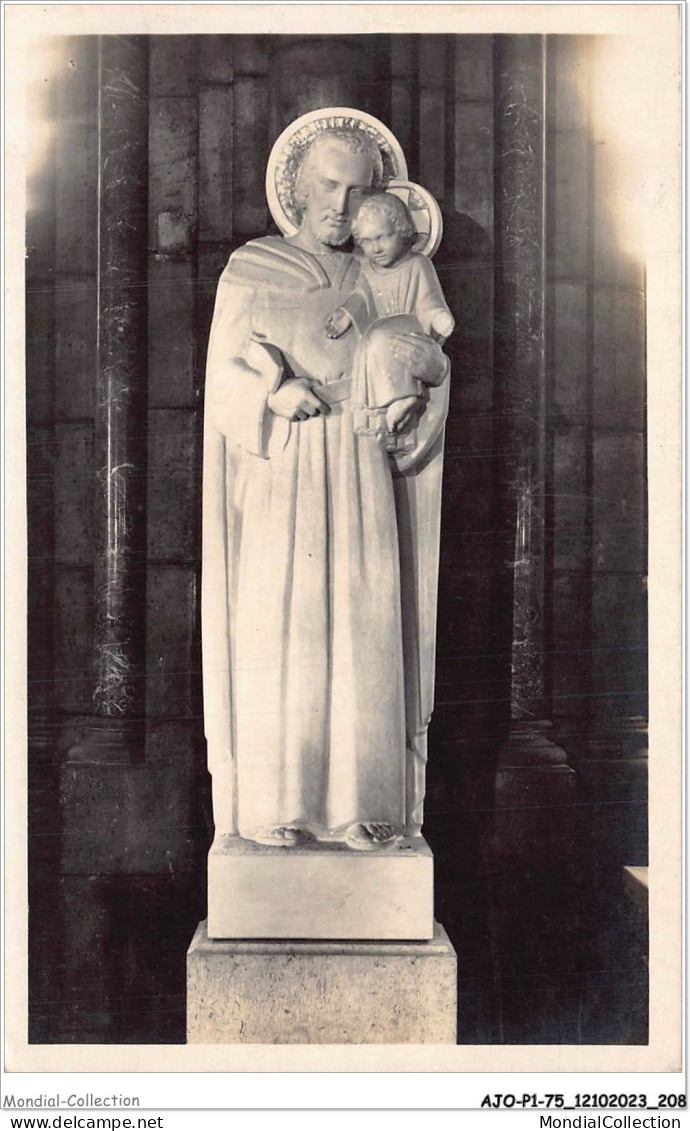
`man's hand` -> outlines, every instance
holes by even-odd
[[[436,386],[442,384],[446,371],[446,361],[445,356],[437,343],[425,335],[414,333],[401,333],[393,334],[394,343],[393,347],[393,355],[409,368],[413,375],[427,385]]]
[[[278,390],[268,396],[267,403],[270,410],[275,414],[283,417],[291,421],[302,421],[327,411],[327,406],[311,391],[309,379],[305,377],[289,378],[283,382]]]

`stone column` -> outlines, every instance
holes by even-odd
[[[37,58],[30,71],[27,104],[31,111],[27,126],[28,148],[34,163],[27,179],[28,208],[26,230],[26,366],[28,591],[30,595],[28,614],[28,645],[27,656],[29,693],[28,738],[33,767],[38,763],[50,765],[56,742],[53,632],[55,593],[54,561],[55,557],[54,509],[55,505],[55,374],[56,172],[55,168],[57,49],[53,47]]]
[[[28,1004],[28,1041],[42,1043],[47,1028],[44,1002],[52,1000],[59,972],[55,945],[55,906],[59,898],[55,847],[59,840],[60,820],[54,766],[56,739],[54,622],[55,618],[55,514],[56,442],[55,416],[56,186],[57,78],[60,60],[56,44],[28,61],[27,119],[27,152],[33,156],[33,169],[27,174],[26,275],[27,572],[28,617],[27,621],[28,747],[27,751],[29,955],[30,998]]]
[[[546,838],[550,850],[558,847],[562,826],[550,806],[567,801],[573,778],[564,751],[550,740],[546,698],[545,637],[545,516],[544,512],[546,343],[545,324],[546,241],[545,160],[546,117],[545,94],[545,38],[537,34],[496,37],[495,70],[496,124],[496,219],[495,328],[496,426],[498,509],[503,571],[499,598],[501,634],[511,641],[510,670],[506,675],[510,706],[507,739],[500,749],[497,780],[497,846],[499,853],[522,857],[528,852],[541,852]]]
[[[139,817],[138,803],[151,822],[150,790],[143,766],[145,701],[144,657],[146,577],[146,455],[147,324],[148,40],[146,36],[100,36],[96,69],[98,97],[98,136],[96,182],[98,209],[96,365],[94,375],[94,427],[92,536],[94,571],[91,712],[76,743],[67,751],[60,775],[60,797],[63,819],[61,850],[61,992],[64,1003],[59,1024],[62,1040],[87,1039],[116,1044],[125,1032],[127,991],[122,989],[131,975],[120,946],[136,947],[136,933],[122,908],[129,895],[119,873],[133,867],[146,825]]]
[[[128,763],[142,759],[144,730],[145,528],[146,375],[147,312],[148,46],[144,36],[103,36],[99,42],[98,269],[98,327],[94,439],[97,482],[94,511],[95,548],[94,719],[81,741],[69,751],[68,762]]]

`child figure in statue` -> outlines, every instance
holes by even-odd
[[[437,275],[428,257],[412,251],[417,232],[407,206],[393,193],[381,192],[366,198],[352,224],[353,237],[362,254],[358,284],[348,299],[325,320],[325,330],[330,338],[339,338],[355,323],[362,335],[354,365],[352,397],[353,425],[355,433],[375,436],[392,452],[405,450],[405,434],[424,407],[424,386],[396,355],[396,333],[424,332],[442,345],[453,331],[454,321],[445,301]]]

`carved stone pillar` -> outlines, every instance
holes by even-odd
[[[56,443],[55,420],[56,182],[55,151],[56,141],[58,49],[53,47],[47,57],[40,55],[29,70],[28,105],[29,152],[44,154],[27,178],[26,271],[26,365],[28,589],[29,593],[27,668],[29,692],[28,738],[32,769],[51,765],[56,741],[55,708],[55,664],[53,626],[55,611],[55,531],[54,527]]]
[[[80,743],[70,749],[69,762],[129,763],[143,757],[144,688],[146,372],[147,312],[148,46],[145,36],[107,36],[100,38],[98,67],[99,109],[98,199],[99,203],[98,324],[94,443],[97,479],[94,514],[95,544],[94,720]]]
[[[504,571],[500,593],[501,632],[512,641],[510,672],[506,674],[510,707],[507,740],[500,749],[497,782],[497,848],[512,855],[533,851],[554,833],[556,841],[562,829],[550,806],[566,802],[573,779],[564,751],[550,740],[545,697],[545,557],[544,474],[545,452],[545,126],[545,38],[538,35],[497,36],[495,61],[496,105],[496,251],[495,306],[496,441],[498,453],[499,524]]]

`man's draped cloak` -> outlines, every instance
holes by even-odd
[[[277,237],[263,237],[234,252],[220,280],[209,348],[205,408],[202,608],[205,722],[210,768],[228,760],[235,769],[234,812],[222,825],[245,836],[265,826],[296,825],[324,839],[360,821],[383,821],[418,832],[424,785],[425,737],[432,704],[442,434],[431,447],[419,470],[395,477],[387,452],[372,437],[354,435],[346,388],[358,337],[355,329],[334,342],[323,331],[324,318],[352,292],[360,268],[352,256],[316,257]],[[280,383],[281,371],[332,386],[331,411],[303,422],[289,422],[267,409],[267,397]]]

